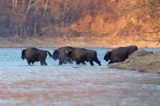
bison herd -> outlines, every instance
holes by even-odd
[[[64,46],[66,47],[61,47],[57,49],[54,50],[52,55],[49,51],[47,51],[38,49],[34,47],[30,47],[23,50],[22,49],[21,57],[23,60],[26,59],[28,64],[33,64],[35,62],[40,62],[41,65],[47,65],[46,61],[47,54],[52,58],[55,60],[59,60],[59,65],[65,64],[68,63],[72,64],[74,60],[76,63],[77,64],[86,64],[86,62],[89,62],[92,67],[94,64],[94,62],[101,66],[101,62],[99,60],[97,56],[97,52],[94,50],[93,50],[82,48],[73,47],[69,46]],[[138,47],[134,45],[130,45],[132,46],[121,47],[114,49],[110,51],[107,51],[104,57],[104,60],[109,61],[109,64],[118,62],[122,62],[126,60],[128,57],[130,55],[136,51],[137,49],[138,51]]]

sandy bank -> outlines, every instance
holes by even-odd
[[[129,57],[126,61],[119,63],[111,65],[110,68],[124,69],[135,70],[142,72],[147,72],[160,73],[160,51],[153,53],[154,52],[149,52],[142,50],[144,51],[137,51],[131,55]]]
[[[137,42],[137,41],[126,39],[128,40],[112,38],[108,37],[109,38],[103,37],[75,37],[71,38],[63,37],[39,37],[27,38],[15,37],[11,37],[9,38],[0,38],[0,47],[5,48],[11,48],[24,47],[28,47],[32,46],[37,47],[47,47],[51,48],[53,47],[70,46],[80,47],[95,48],[116,48],[121,46],[136,45],[140,48],[156,48],[160,47],[160,45],[155,45],[158,43],[156,42],[147,42],[143,40]]]

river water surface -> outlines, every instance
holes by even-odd
[[[98,53],[98,57],[102,63],[102,67],[95,64],[95,66],[86,65],[82,65],[68,64],[60,66],[58,65],[58,61],[54,61],[52,58],[47,57],[48,66],[40,66],[39,62],[31,66],[28,66],[26,61],[24,61],[20,58],[21,54],[22,48],[2,48],[0,51],[0,106],[160,106],[160,75],[151,73],[142,73],[134,71],[127,70],[123,70],[109,69],[106,62],[102,59],[107,49],[95,49]],[[44,50],[48,50],[52,53],[54,49],[48,48],[47,49],[43,48]],[[148,50],[156,51],[156,49],[150,49]]]

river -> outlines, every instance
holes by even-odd
[[[129,70],[125,70],[109,69],[107,63],[102,59],[107,49],[99,48],[100,49],[95,49],[102,64],[102,66],[95,65],[91,67],[89,64],[85,65],[67,64],[60,66],[58,65],[58,61],[55,61],[47,56],[47,66],[40,66],[39,62],[31,66],[28,66],[26,61],[21,59],[21,52],[24,48],[1,48],[0,51],[0,106],[159,106],[160,102],[160,75],[151,73],[142,73],[134,71]],[[54,48],[43,48],[44,50],[48,50],[53,53]],[[158,49],[148,49],[147,50],[155,51]]]

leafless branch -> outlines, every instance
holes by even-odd
[[[27,8],[26,14],[27,14],[30,8],[31,0],[29,0],[29,2]]]
[[[12,0],[12,8],[15,8],[17,5],[17,0]]]
[[[27,10],[25,14],[27,14],[30,8],[34,6],[39,2],[42,0],[38,0],[32,4],[31,3],[32,0],[29,0],[28,7],[27,5]]]
[[[46,0],[45,6],[44,8],[43,17],[48,6],[48,1],[50,0]]]
[[[37,1],[30,5],[30,8],[34,6],[42,0],[37,0]]]

